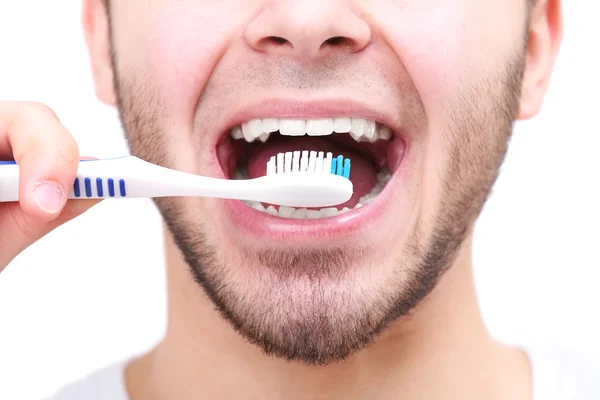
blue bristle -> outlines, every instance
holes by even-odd
[[[103,189],[103,181],[101,178],[97,178],[96,183],[98,195],[99,197],[103,197],[104,196]]]
[[[340,156],[337,157],[337,161],[336,174],[340,176],[343,176],[344,174],[344,167],[343,165],[344,161],[344,157],[340,155]]]
[[[331,164],[331,174],[335,175],[336,173],[336,168],[337,164],[334,159]]]
[[[88,198],[92,197],[91,179],[89,178],[85,178],[85,187],[86,195]]]
[[[351,165],[350,159],[345,159],[344,170],[344,174],[343,176],[348,179],[349,179],[350,175]]]
[[[75,197],[79,198],[81,196],[80,183],[79,178],[76,178],[74,184],[74,193]]]
[[[125,182],[122,178],[119,183],[120,189],[120,193],[122,197],[126,197],[126,189]]]
[[[111,197],[115,197],[115,193],[114,180],[111,178],[108,179],[108,184],[109,196]]]

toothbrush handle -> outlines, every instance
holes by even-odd
[[[70,191],[68,199],[96,199],[110,197],[126,197],[126,181],[122,178],[118,178],[122,173],[122,167],[136,157],[123,157],[121,158],[102,160],[81,160],[79,164],[77,175],[72,187],[67,189]],[[19,200],[19,191],[20,169],[18,165],[13,161],[0,161],[0,202],[13,202]]]
[[[19,169],[17,163],[10,161],[0,161],[0,202],[7,202],[18,201],[19,197]]]
[[[236,182],[224,179],[204,177],[173,170],[149,163],[133,156],[112,159],[88,160],[80,161],[76,178],[70,191],[68,199],[134,198],[140,198],[174,196],[204,196],[243,199],[245,194],[252,193],[255,185],[249,182]],[[0,202],[13,202],[19,200],[19,166],[13,162],[1,161],[0,166]]]

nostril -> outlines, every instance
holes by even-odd
[[[267,37],[266,37],[261,40],[261,44],[265,45],[272,44],[280,45],[291,44],[288,40],[282,37],[276,36],[269,36]]]
[[[322,43],[321,48],[322,49],[326,47],[343,47],[353,49],[357,47],[356,41],[350,38],[342,36],[335,36],[326,40]]]
[[[325,41],[324,44],[325,45],[337,46],[347,44],[351,40],[347,38],[340,36],[337,36],[330,38]]]

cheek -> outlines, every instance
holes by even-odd
[[[123,31],[118,34],[119,44],[118,49],[121,71],[129,76],[134,75],[159,94],[161,105],[169,108],[168,118],[170,128],[189,129],[200,96],[212,72],[232,41],[243,34],[243,22],[252,11],[252,7],[239,7],[240,0],[207,0],[203,2],[188,0],[179,0],[176,6],[169,0],[160,0],[149,3],[134,2],[123,9],[130,15],[139,15],[134,25],[121,18],[117,26]]]
[[[174,15],[169,17],[161,16],[154,19],[152,29],[152,34],[145,43],[146,49],[149,59],[146,66],[148,73],[154,84],[159,85],[177,111],[179,117],[185,116],[185,120],[189,123],[193,116],[198,99],[209,78],[212,71],[225,50],[234,26],[229,26],[230,30],[221,23],[224,16],[215,16],[213,11],[213,17],[188,15],[184,16]]]
[[[521,0],[487,0],[483,2],[479,0],[448,1],[444,0],[423,0],[419,1],[397,0],[394,11],[390,9],[389,1],[376,0],[372,15],[374,23],[381,26],[381,32],[403,64],[414,83],[429,116],[442,115],[444,103],[454,100],[463,88],[486,77],[493,72],[512,55],[521,43],[523,13],[522,6],[525,2]]]
[[[450,162],[450,142],[462,139],[447,134],[449,126],[455,125],[456,115],[450,115],[449,110],[460,110],[465,103],[465,95],[488,80],[503,72],[502,67],[521,45],[522,25],[523,16],[515,1],[489,0],[482,2],[478,0],[450,1],[444,0],[396,1],[397,10],[390,10],[389,1],[375,0],[372,17],[379,20],[374,22],[382,27],[381,32],[404,67],[415,87],[422,102],[426,117],[426,130],[413,144],[418,147],[417,153],[424,155],[419,170],[421,186],[419,190],[421,215],[433,215],[444,199],[444,183]],[[468,110],[464,109],[459,118],[468,118]],[[476,132],[463,132],[472,135]]]

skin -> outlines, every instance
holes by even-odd
[[[401,184],[394,184],[386,215],[353,235],[264,241],[243,233],[230,219],[221,201],[213,199],[161,199],[156,202],[165,220],[169,303],[167,335],[153,351],[129,364],[126,375],[128,392],[133,400],[212,398],[276,398],[532,399],[530,363],[521,351],[495,343],[486,331],[477,304],[470,257],[473,225],[497,176],[515,120],[534,117],[542,103],[562,35],[560,0],[544,0],[531,7],[519,0],[399,1],[244,1],[227,0],[213,1],[172,0],[112,2],[109,14],[102,0],[86,0],[83,18],[99,99],[119,108],[132,152],[150,161],[187,172],[219,176],[213,153],[228,113],[262,97],[367,100],[370,107],[395,116],[408,144]],[[70,208],[48,213],[33,204],[29,191],[39,182],[52,181],[69,188],[78,156],[69,135],[50,111],[41,105],[1,104],[0,147],[24,167],[21,204],[2,205],[0,220],[20,241],[0,237],[5,263],[54,226],[84,210]],[[45,121],[67,155],[38,164],[37,137],[23,135]],[[331,37],[345,37],[344,41],[323,45]],[[264,39],[273,36],[285,38],[285,43]]]

